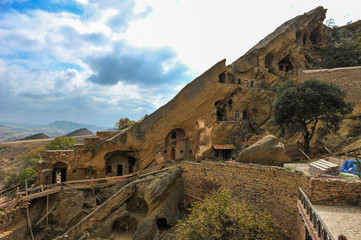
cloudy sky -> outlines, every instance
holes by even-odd
[[[287,20],[321,5],[328,9],[327,18],[334,18],[337,25],[343,25],[350,21],[356,21],[361,18],[361,4],[360,0],[328,1],[306,0],[264,0],[252,1],[230,0],[0,0],[0,122],[24,122],[36,124],[46,124],[56,120],[65,120],[107,126],[113,126],[116,120],[122,117],[127,117],[136,120],[152,112],[167,102],[186,84],[217,62],[225,58],[228,64],[234,61],[278,26]]]

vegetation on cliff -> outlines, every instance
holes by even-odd
[[[76,144],[76,140],[74,138],[65,136],[63,137],[57,137],[49,143],[48,142],[45,146],[45,150],[69,150],[73,149],[74,145]]]
[[[205,239],[209,240],[228,239],[252,240],[261,239],[276,239],[276,231],[272,224],[270,215],[268,213],[252,207],[244,201],[238,202],[232,200],[230,192],[226,191],[223,191],[215,195],[210,196],[203,202],[194,204],[191,212],[185,220],[177,225],[177,237],[182,240],[195,239],[200,240]]]
[[[275,123],[281,126],[284,131],[293,132],[303,132],[304,136],[304,149],[307,154],[310,142],[315,133],[316,127],[319,122],[322,122],[322,129],[326,132],[339,130],[339,125],[345,115],[351,112],[351,105],[344,100],[346,94],[337,87],[336,85],[313,79],[305,81],[298,85],[289,80],[280,85],[277,90],[278,96],[274,102],[274,111]]]
[[[25,184],[26,179],[29,186],[30,185],[34,183],[35,183],[36,177],[36,165],[38,161],[42,158],[43,147],[39,147],[39,148],[31,150],[22,157],[22,161],[24,162],[23,170],[19,174],[15,173],[9,174],[6,178],[5,188],[9,187],[13,185],[19,184],[24,186]]]
[[[114,129],[121,130],[131,126],[135,124],[136,122],[132,120],[131,120],[128,118],[120,118],[115,124]]]
[[[313,63],[313,68],[331,68],[344,67],[361,66],[361,30],[360,32],[361,20],[360,21],[343,26],[344,27],[330,26],[332,27],[329,31],[329,39],[325,48],[319,50],[317,53],[319,55],[319,59]]]

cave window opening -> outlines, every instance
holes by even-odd
[[[221,108],[220,107],[217,111],[217,121],[223,121],[227,120],[225,118],[225,110]]]
[[[236,110],[235,113],[235,121],[238,121],[240,116],[239,110]]]
[[[279,70],[282,71],[288,72],[288,71],[292,70],[292,65],[288,58],[289,57],[286,57],[280,61],[278,65],[279,65]]]
[[[229,98],[228,103],[230,110],[232,109],[233,100],[231,98],[230,100]]]
[[[176,132],[174,131],[173,130],[171,138],[174,139],[176,138]]]
[[[241,79],[238,79],[238,84],[241,84]]]
[[[270,68],[272,64],[272,55],[270,52],[265,58],[265,68]]]
[[[247,120],[247,111],[243,111],[243,120]]]
[[[167,230],[171,228],[170,224],[169,226],[166,219],[164,218],[157,218],[156,223],[159,230]]]
[[[133,166],[131,165],[129,165],[129,173],[133,173],[134,171]]]
[[[224,71],[223,73],[219,74],[219,82],[221,83],[225,83],[226,77],[226,75]]]
[[[251,81],[251,87],[255,86],[254,85],[254,81],[252,79]]]

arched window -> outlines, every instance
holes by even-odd
[[[176,132],[174,131],[173,130],[171,138],[175,139],[176,137]]]

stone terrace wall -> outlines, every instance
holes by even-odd
[[[330,82],[335,84],[347,93],[346,100],[356,102],[361,100],[361,67],[349,67],[345,68],[324,69],[314,70],[302,70],[298,72],[298,81],[302,82],[309,79],[316,79],[321,80],[326,82]]]
[[[237,163],[217,163],[204,161],[199,164],[195,163],[182,162],[182,166],[185,171],[183,175],[185,194],[200,198],[219,189],[229,189],[235,199],[244,199],[256,206],[267,210],[272,216],[274,222],[289,239],[304,239],[304,227],[298,213],[296,204],[298,196],[298,187],[308,187],[308,177],[300,172],[294,172],[278,167],[263,166]]]
[[[103,141],[109,138],[114,136],[120,132],[118,131],[100,131],[96,132],[96,135],[99,139],[99,141]]]
[[[315,204],[336,205],[357,205],[361,203],[361,180],[339,179],[311,178],[310,185],[310,198],[311,202]]]

